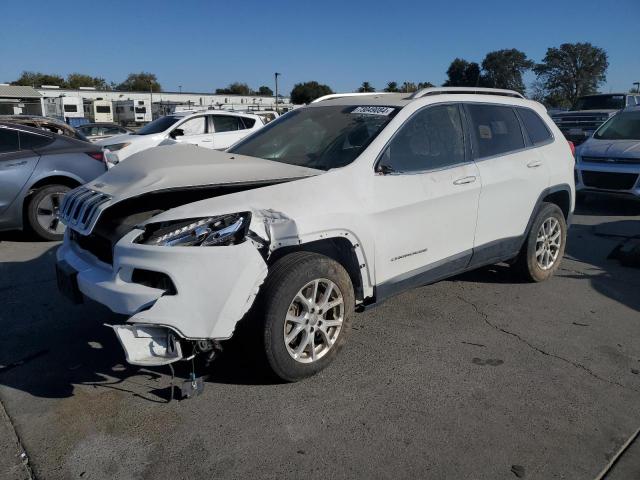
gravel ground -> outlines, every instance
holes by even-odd
[[[487,268],[400,295],[373,310],[356,316],[353,333],[334,365],[312,379],[295,384],[275,384],[253,370],[238,350],[231,348],[214,364],[202,395],[187,401],[170,401],[169,370],[128,367],[114,334],[101,324],[114,316],[94,302],[72,307],[56,293],[53,268],[55,244],[31,242],[18,233],[0,235],[0,327],[0,400],[9,417],[0,417],[0,477],[49,479],[226,478],[355,478],[593,479],[640,425],[640,271],[606,257],[624,237],[640,233],[640,208],[637,203],[597,199],[581,207],[571,230],[567,256],[555,278],[543,284],[520,284],[505,265]],[[607,478],[624,479],[640,478],[640,439],[633,444]],[[23,447],[28,455],[31,471],[18,456]]]

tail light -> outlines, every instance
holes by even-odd
[[[568,141],[568,143],[572,154],[575,158],[576,149],[574,143],[572,141]]]
[[[99,161],[106,165],[106,162],[103,151],[99,151],[97,152],[86,152],[89,156],[95,160]]]

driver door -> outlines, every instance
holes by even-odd
[[[457,104],[439,104],[426,107],[410,117],[396,133],[383,152],[373,179],[372,212],[372,229],[377,232],[375,257],[376,285],[381,299],[406,289],[440,279],[464,269],[470,260],[473,246],[481,182],[477,166],[471,159],[469,144],[466,140],[461,107]]]
[[[186,143],[198,145],[207,148],[213,148],[213,139],[209,129],[206,115],[200,115],[198,116],[189,118],[176,126],[172,132],[175,141],[181,143]],[[181,131],[183,135],[175,135]]]

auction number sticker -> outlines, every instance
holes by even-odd
[[[352,114],[359,114],[378,115],[387,116],[394,112],[395,108],[390,107],[376,106],[360,106],[351,111]]]

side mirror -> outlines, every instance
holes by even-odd
[[[177,128],[170,132],[170,136],[172,139],[176,139],[176,137],[183,136],[184,136],[184,132],[183,129]]]

